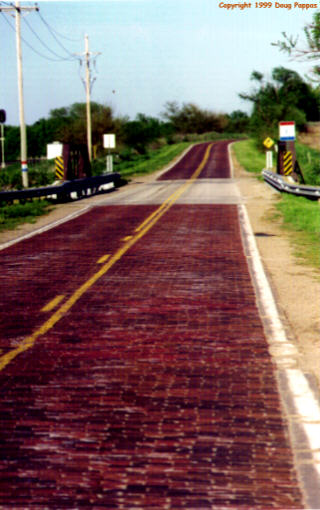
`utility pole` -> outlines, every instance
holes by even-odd
[[[1,135],[1,168],[4,169],[5,167],[4,144],[5,140],[4,133],[4,124],[6,120],[6,111],[2,109],[0,109],[0,115]]]
[[[90,162],[92,159],[92,134],[91,111],[91,101],[90,94],[93,83],[96,79],[91,76],[90,62],[91,58],[95,58],[101,53],[93,53],[89,51],[89,40],[88,35],[85,35],[85,51],[82,57],[85,62],[85,78],[83,81],[85,86],[86,96],[86,105],[87,127],[87,142],[89,158]]]
[[[90,84],[90,61],[89,44],[88,35],[85,35],[85,51],[86,73],[86,101],[87,123],[87,140],[89,157],[89,161],[91,162],[92,156],[92,134],[91,119]]]
[[[21,160],[22,183],[24,187],[28,187],[28,175],[27,152],[27,141],[25,120],[24,113],[23,85],[22,64],[21,34],[21,13],[25,12],[38,11],[39,9],[37,5],[28,7],[20,7],[20,2],[16,1],[14,6],[0,6],[0,12],[13,12],[15,17],[16,25],[16,38],[17,60],[18,87],[19,101],[20,134]]]

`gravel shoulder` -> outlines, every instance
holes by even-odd
[[[294,249],[290,241],[290,235],[281,228],[281,222],[270,218],[279,195],[263,182],[258,181],[256,177],[245,171],[238,163],[233,153],[234,174],[237,184],[244,199],[261,258],[276,300],[281,318],[287,331],[287,335],[297,348],[299,355],[297,362],[302,371],[317,378],[318,386],[320,386],[319,364],[320,360],[320,271],[305,265],[294,255]],[[14,230],[0,233],[0,249],[9,242],[59,221],[71,215],[80,213],[101,202],[105,201],[106,195],[96,195],[90,198],[56,206],[49,214],[38,219],[35,223],[22,225]],[[152,179],[154,176],[139,177],[138,181],[148,181]],[[135,179],[129,186],[135,187]],[[116,193],[121,193],[123,189],[119,189]]]
[[[275,210],[275,205],[279,196],[277,192],[241,167],[233,154],[234,175],[237,180],[238,186],[244,199],[262,262],[275,298],[278,308],[280,317],[285,327],[288,338],[296,347],[299,353],[297,363],[301,371],[316,378],[319,388],[320,384],[319,364],[320,359],[320,270],[313,269],[295,256],[290,236],[281,226],[281,220],[270,219]]]

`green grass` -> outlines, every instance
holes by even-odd
[[[296,156],[305,179],[306,183],[310,185],[320,186],[320,152],[300,143],[296,142]],[[238,161],[249,172],[260,174],[266,163],[266,158],[265,153],[258,151],[255,140],[250,139],[234,143],[234,150]],[[273,161],[274,169],[276,168],[277,158],[275,151],[273,152]]]
[[[281,213],[284,228],[291,232],[291,238],[295,248],[295,252],[297,256],[318,269],[320,268],[320,206],[318,202],[311,201],[302,197],[297,197],[292,195],[284,194],[276,205],[277,210]]]
[[[29,163],[28,170],[29,187],[39,187],[48,185],[53,183],[55,179],[55,172],[54,163],[51,161],[44,160],[33,165]],[[22,189],[21,167],[20,163],[15,163],[4,168],[0,170],[0,189],[4,190],[11,189]]]
[[[183,141],[196,142],[207,142],[223,140],[232,140],[247,139],[247,135],[244,133],[229,133],[227,132],[219,133],[212,131],[214,132],[208,132],[201,134],[188,134],[183,136]]]
[[[166,145],[157,150],[151,151],[145,155],[133,155],[128,153],[127,158],[119,163],[114,165],[114,171],[118,171],[125,177],[150,173],[160,169],[169,163],[177,156],[190,145],[189,141],[172,145]],[[52,206],[46,200],[35,200],[24,203],[17,203],[10,205],[4,205],[0,206],[0,231],[16,228],[20,224],[28,222],[31,223],[35,222],[37,217],[49,212]],[[30,185],[41,186],[51,183],[54,179],[54,173],[51,162],[44,161],[33,168],[29,169],[29,177]],[[8,168],[2,174],[2,187],[9,189],[13,187],[21,188],[20,181],[21,177],[20,166],[18,163]],[[104,157],[94,163],[93,172],[96,175],[105,171],[106,162]]]
[[[138,157],[135,161],[123,161],[113,169],[120,172],[123,177],[128,177],[134,175],[145,175],[159,170],[169,164],[172,160],[183,152],[190,144],[190,142],[183,142],[173,145],[166,145],[155,151],[151,151],[146,155]]]
[[[296,142],[296,156],[307,184],[316,186],[320,186],[320,152],[317,150],[306,146],[300,143]]]
[[[182,142],[170,145],[165,145],[155,150],[150,150],[145,154],[137,154],[128,149],[123,150],[119,155],[113,158],[113,171],[120,173],[122,177],[127,178],[129,177],[148,174],[156,171],[164,167],[172,161],[176,157],[182,153],[192,142]],[[94,161],[92,169],[94,175],[100,174],[106,171],[106,158],[105,156]]]
[[[257,150],[256,143],[253,139],[250,139],[234,143],[233,148],[237,159],[241,166],[242,166],[249,172],[261,175],[261,171],[265,168],[266,159],[265,155]]]
[[[52,207],[50,203],[44,200],[32,200],[34,201],[29,201],[23,204],[21,203],[0,206],[0,231],[2,231],[15,228],[19,225],[23,223],[33,223],[36,221],[37,217],[46,214],[52,210]]]
[[[317,269],[320,267],[320,208],[319,203],[304,198],[282,193],[276,204],[277,215],[272,217],[271,220],[280,217],[283,227],[290,232],[290,236],[297,256]],[[238,161],[247,171],[259,174],[264,167],[264,160],[265,156],[259,152],[253,140],[246,140],[234,144],[234,150]],[[308,155],[310,149],[297,143],[297,152],[299,159],[303,154],[309,160],[310,168],[314,169],[313,161]],[[311,149],[312,152],[318,152]]]

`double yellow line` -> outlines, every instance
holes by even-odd
[[[0,371],[4,369],[8,364],[20,354],[33,347],[37,339],[45,334],[57,324],[72,307],[100,278],[105,275],[114,264],[140,239],[146,234],[173,205],[198,177],[208,160],[212,145],[211,143],[207,148],[203,159],[188,181],[181,186],[167,199],[144,221],[136,228],[133,236],[129,236],[123,245],[112,255],[108,258],[106,263],[90,278],[77,289],[68,300],[64,303],[53,313],[49,319],[45,322],[29,336],[22,340],[19,346],[6,353],[0,357]],[[60,299],[56,301],[60,303]]]

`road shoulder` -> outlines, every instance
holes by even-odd
[[[274,190],[251,174],[245,171],[238,163],[233,152],[232,157],[235,177],[242,196],[243,196],[262,262],[275,298],[277,303],[280,316],[285,327],[287,336],[296,347],[298,352],[298,364],[301,371],[316,377],[320,388],[319,364],[320,360],[320,318],[319,314],[320,304],[320,272],[304,264],[294,254],[294,249],[290,240],[290,235],[280,226],[282,221],[272,218],[279,195]]]

